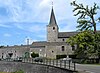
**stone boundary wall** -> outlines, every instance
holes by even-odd
[[[19,70],[23,70],[24,72],[25,73],[75,73],[73,71],[61,68],[51,66],[47,65],[37,64],[26,63],[18,62],[12,62],[0,61],[0,72],[13,72]]]

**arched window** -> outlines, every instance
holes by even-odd
[[[53,27],[53,30],[55,30],[55,27]]]

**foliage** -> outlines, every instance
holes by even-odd
[[[31,56],[32,58],[39,57],[39,54],[37,53],[32,52]]]
[[[0,48],[3,48],[5,46],[0,46]]]
[[[98,7],[96,3],[94,3],[93,7],[89,7],[88,5],[84,6],[83,4],[77,4],[76,1],[74,1],[70,4],[73,6],[74,6],[73,12],[77,13],[73,15],[75,16],[79,16],[77,20],[77,24],[78,23],[80,24],[76,27],[81,29],[78,30],[82,31],[83,30],[87,30],[92,28],[93,26],[94,30],[94,34],[96,31],[96,24],[98,20],[100,23],[100,18],[99,16],[96,20],[95,17],[96,13],[97,15],[97,10],[99,9],[99,5]]]
[[[100,54],[100,33],[98,33],[94,34],[93,31],[85,31],[81,32],[78,34],[69,38],[67,41],[70,45],[76,45],[77,43],[77,50],[76,48],[74,53],[75,54],[77,58],[88,58],[93,57],[93,58],[98,56],[99,58]]]
[[[64,54],[65,55],[56,55],[56,59],[66,58],[68,56]]]

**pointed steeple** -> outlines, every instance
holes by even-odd
[[[49,25],[57,25],[55,16],[53,8],[53,5],[52,7],[50,19]]]

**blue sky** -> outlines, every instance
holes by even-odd
[[[26,44],[26,38],[27,36],[30,40],[30,44],[31,43],[34,41],[46,41],[46,25],[48,25],[50,17],[51,8],[52,0],[0,0],[0,45],[15,45]],[[77,17],[74,17],[73,15],[74,13],[72,12],[73,8],[70,4],[73,0],[53,0],[55,16],[56,16],[57,22],[59,27],[59,31],[61,32],[65,32],[74,31],[76,30],[77,23],[76,22]],[[92,6],[94,2],[100,5],[100,1],[98,0],[79,0],[76,2],[81,3]],[[100,24],[97,24],[97,28],[99,31],[100,27]],[[99,9],[97,17],[98,16],[100,16],[100,11]]]

